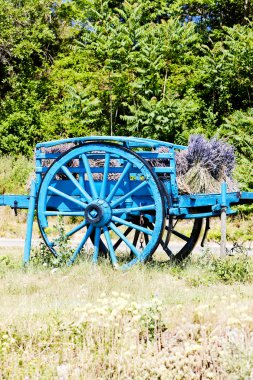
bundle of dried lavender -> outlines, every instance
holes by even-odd
[[[177,179],[179,188],[182,192],[199,193],[211,193],[220,192],[221,183],[226,180],[228,187],[228,191],[237,191],[238,187],[232,176],[233,170],[235,166],[235,156],[234,149],[232,146],[221,140],[214,138],[209,141],[201,135],[192,135],[189,140],[189,144],[187,149],[176,153],[176,161]]]

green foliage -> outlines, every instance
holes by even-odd
[[[203,133],[209,137],[218,135],[234,144],[238,152],[239,167],[236,175],[244,189],[252,189],[252,175],[249,167],[244,178],[242,169],[248,159],[248,167],[252,160],[252,139],[253,41],[252,22],[253,8],[250,1],[178,0],[141,1],[99,0],[54,1],[26,0],[0,0],[0,153],[31,156],[36,142],[55,138],[97,134],[131,135],[156,138],[186,144],[191,133]]]
[[[34,248],[31,257],[31,261],[33,265],[38,266],[50,267],[55,268],[64,267],[69,264],[70,257],[73,253],[73,250],[69,244],[66,236],[63,218],[58,218],[57,224],[53,227],[58,237],[54,240],[54,244],[57,249],[57,257],[53,255],[53,254],[47,247],[44,242],[40,242],[39,246]]]
[[[13,263],[8,255],[4,255],[6,256],[1,256],[0,259],[0,273],[5,272],[6,269],[14,268],[14,264]]]
[[[249,219],[253,216],[251,215],[253,211],[253,205],[251,204],[246,205],[248,204],[245,205],[241,205],[237,207],[238,213],[239,211],[240,216],[244,217],[245,219]],[[252,231],[251,234],[251,239],[249,240],[252,240],[253,239],[252,236]]]
[[[253,189],[253,167],[252,163],[253,157],[253,109],[248,109],[244,112],[240,111],[235,111],[230,117],[226,119],[224,124],[220,127],[219,132],[221,136],[226,138],[228,141],[234,145],[238,154],[238,166],[236,171],[235,176],[239,183],[242,190],[248,191]]]
[[[17,1],[8,1],[0,0],[0,89],[1,93],[0,112],[1,116],[0,121],[0,150],[5,153],[23,153],[27,155],[31,155],[34,144],[40,137],[41,113],[47,94],[46,74],[57,50],[59,45],[59,20],[53,10],[57,10],[58,5],[55,1],[49,0],[42,2],[38,0],[32,1],[26,0],[21,3]]]
[[[216,255],[211,254],[207,252],[204,256],[200,257],[197,262],[197,265],[206,269],[217,277],[217,279],[225,283],[229,283],[229,284],[238,282],[242,283],[249,282],[253,282],[253,262],[252,257],[248,256],[246,250],[240,248],[240,252],[235,252],[235,254],[226,256],[224,259]]]
[[[223,1],[209,0],[177,0],[171,2],[170,9],[172,15],[180,15],[182,20],[190,20],[197,18],[199,27],[202,32],[207,32],[211,29],[217,31],[219,35],[223,26],[232,26],[236,23],[241,24],[246,23],[250,19],[252,19],[253,11],[253,7],[251,2],[246,0],[227,0]]]
[[[33,160],[25,158],[24,156],[13,157],[9,156],[2,156],[0,160],[0,193],[2,194],[6,193],[21,194],[28,193],[29,191],[28,187],[29,183],[29,179],[34,170],[34,164]]]
[[[226,283],[243,282],[241,283],[252,281],[253,265],[252,259],[246,256],[247,255],[243,255],[237,256],[227,257],[224,259],[217,258],[212,261],[211,269],[217,276],[220,280]]]
[[[247,249],[241,245],[235,244],[232,250],[230,250],[225,258],[221,258],[217,254],[213,254],[210,250],[207,250],[200,255],[193,256],[188,260],[178,264],[174,263],[173,265],[165,269],[177,278],[184,280],[187,285],[192,287],[209,286],[221,282],[226,284],[243,283],[253,283],[253,259],[247,253]]]
[[[240,215],[249,214],[249,220],[244,224],[243,219],[239,217],[234,220],[234,223],[229,224],[227,228],[227,240],[236,244],[241,244],[248,241],[253,241],[252,229],[253,227],[252,214],[251,216],[252,211],[252,207],[246,207],[246,205],[238,206]],[[212,228],[208,233],[208,241],[214,241],[219,243],[221,239],[221,233],[220,228]]]

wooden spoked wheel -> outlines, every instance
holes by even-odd
[[[171,261],[180,262],[185,259],[190,255],[194,248],[199,238],[202,229],[203,219],[191,219],[183,220],[170,217],[168,220],[168,223],[165,228],[165,233],[163,238],[161,241],[161,245],[163,249],[168,256]]]
[[[117,144],[101,143],[95,142],[85,144],[74,148],[61,156],[53,163],[47,171],[40,186],[38,198],[38,222],[44,241],[55,256],[59,253],[59,242],[63,235],[71,248],[69,263],[73,263],[79,253],[91,252],[93,262],[97,262],[99,255],[108,254],[113,265],[124,269],[130,267],[136,263],[145,261],[153,254],[160,242],[164,227],[165,213],[164,200],[158,180],[144,160],[134,152]],[[137,245],[140,234],[150,237],[146,245]],[[62,229],[56,227],[59,218],[64,221]],[[150,224],[144,226],[141,220],[148,220]]]
[[[169,217],[166,225],[161,239],[160,244],[157,249],[153,254],[149,256],[149,260],[157,261],[161,261],[180,262],[187,258],[193,250],[199,238],[201,232],[203,221],[202,219],[192,219],[186,220],[176,219]],[[148,244],[149,240],[149,236],[144,233],[140,234],[136,243],[142,246]],[[146,218],[143,225],[148,228],[152,229],[152,224]]]

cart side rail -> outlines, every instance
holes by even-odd
[[[241,192],[240,200],[240,204],[249,204],[253,203],[253,192]]]
[[[228,215],[237,213],[236,209],[230,207],[245,204],[253,204],[253,192],[231,192],[225,193],[225,198],[224,200],[222,192],[218,194],[199,194],[179,195],[179,202],[172,205],[168,212],[169,214],[177,217],[186,219],[197,218],[203,218],[220,216],[222,206],[226,206],[226,212]]]
[[[181,150],[187,149],[187,146],[179,145],[158,140],[143,138],[132,137],[118,136],[90,136],[88,137],[81,137],[73,138],[58,140],[54,140],[46,142],[38,143],[36,146],[37,149],[44,147],[46,148],[56,146],[62,144],[75,144],[79,145],[88,142],[96,141],[97,142],[114,142],[121,143],[125,146],[129,148],[148,147],[155,148],[159,146],[165,146],[170,148],[179,149],[183,149]]]
[[[36,180],[38,187],[39,187],[44,175],[48,170],[49,166],[59,157],[68,151],[58,151],[50,150],[50,148],[66,144],[70,146],[70,150],[75,148],[75,143],[77,147],[85,143],[94,143],[99,142],[100,144],[107,143],[115,143],[116,142],[125,147],[135,150],[137,154],[152,166],[152,169],[159,178],[167,179],[167,191],[174,199],[178,199],[178,188],[176,180],[176,171],[175,150],[185,149],[185,146],[149,139],[118,137],[90,136],[92,137],[73,138],[36,144],[36,151],[35,155],[36,159]],[[93,160],[102,160],[106,157],[102,154],[95,153],[88,156]],[[103,174],[103,167],[91,166],[91,172]],[[110,170],[116,173],[120,173],[123,169],[119,166]],[[73,173],[77,170],[74,166],[68,169]],[[78,168],[79,172],[82,172],[82,169]],[[158,149],[162,147],[164,149]]]
[[[10,194],[12,195],[7,194],[9,195],[0,195],[0,206],[8,206],[15,209],[28,209],[29,207],[29,202],[30,196],[28,195],[18,195]]]

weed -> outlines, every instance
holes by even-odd
[[[44,242],[40,242],[39,246],[34,249],[31,256],[31,262],[36,266],[52,267],[56,268],[61,267],[68,265],[70,258],[73,253],[73,250],[69,244],[67,236],[66,237],[64,222],[62,217],[59,217],[56,224],[53,227],[58,237],[54,239],[53,244],[56,250],[57,256],[54,255],[45,244]]]
[[[243,283],[248,282],[253,280],[253,263],[252,259],[247,256],[243,254],[244,255],[229,256],[222,258],[217,258],[213,260],[212,264],[211,269],[217,276],[220,280],[226,283],[230,283],[239,282]]]
[[[6,256],[1,256],[0,259],[0,266],[3,267],[11,267],[13,265],[9,256],[5,255]]]
[[[0,278],[4,277],[7,273],[13,270],[15,270],[21,267],[21,266],[20,262],[16,261],[15,261],[8,255],[2,255],[4,256],[0,256]]]
[[[253,236],[252,232],[253,226],[253,221],[252,217],[247,218],[238,216],[231,218],[233,217],[228,218],[227,229],[227,240],[236,243],[242,244],[253,240]],[[213,219],[211,222],[211,228],[208,233],[207,237],[208,241],[214,241],[219,243],[221,238],[220,224],[219,220]]]
[[[248,378],[252,372],[253,362],[252,338],[249,329],[249,324],[244,328],[239,328],[234,326],[236,319],[230,319],[225,329],[221,330],[205,322],[205,313],[211,313],[207,304],[195,310],[191,317],[193,322],[179,321],[176,327],[169,329],[163,319],[166,313],[164,304],[154,299],[144,302],[133,301],[130,294],[113,291],[110,295],[103,295],[92,303],[86,303],[74,309],[67,320],[61,315],[53,313],[49,314],[50,324],[37,320],[33,326],[23,324],[18,328],[12,325],[5,325],[0,328],[0,373],[3,378],[29,378],[94,379],[158,379],[164,380],[185,379],[225,379],[234,378],[243,379]]]
[[[238,283],[253,282],[253,259],[247,255],[247,252],[243,246],[235,243],[234,246],[228,251],[228,255],[224,258],[220,257],[208,250],[198,256],[194,255],[181,263],[173,263],[169,265],[167,263],[167,272],[179,279],[183,279],[187,285],[192,287],[207,286],[220,282],[232,284],[238,282]],[[164,266],[162,271],[165,271]]]
[[[201,273],[196,272],[190,273],[185,276],[185,281],[186,285],[193,287],[204,286],[208,286],[214,284],[216,281],[217,283],[217,278],[211,273],[207,273],[202,271]]]
[[[1,248],[0,252],[3,256],[2,265],[5,269],[5,275],[0,278],[0,378],[7,379],[85,379],[142,379],[178,380],[213,379],[251,379],[253,369],[253,354],[252,335],[253,329],[252,306],[253,286],[249,284],[232,285],[223,283],[212,269],[214,260],[219,259],[208,252],[204,256],[194,257],[184,265],[176,265],[170,266],[163,264],[136,266],[129,272],[114,271],[108,263],[103,262],[94,268],[88,261],[83,261],[69,269],[54,271],[46,269],[42,266],[35,266],[30,270],[12,269],[13,262],[22,253],[17,251],[9,253]],[[214,284],[209,284],[212,278],[216,279]],[[226,259],[235,260],[235,256]]]
[[[253,281],[253,259],[246,254],[245,250],[242,251],[240,246],[240,253],[233,255],[228,255],[223,258],[208,252],[198,258],[195,264],[201,268],[205,268],[208,272],[216,275],[217,279],[225,283],[234,283],[239,282],[244,283]]]

